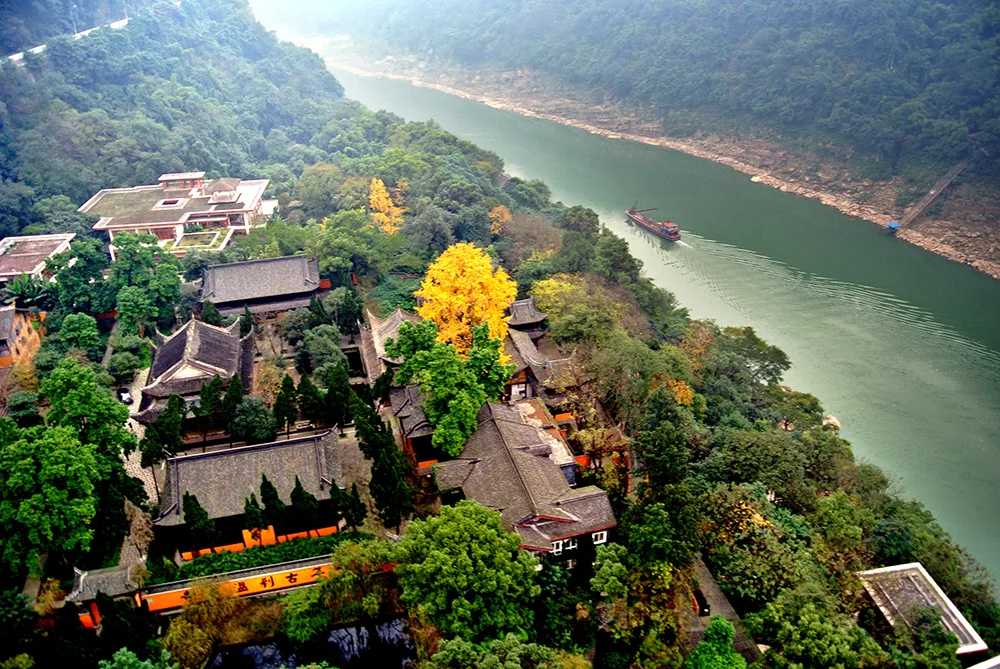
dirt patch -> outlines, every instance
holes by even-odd
[[[898,204],[905,187],[901,178],[878,182],[860,177],[848,150],[833,146],[822,147],[823,157],[808,149],[792,148],[760,137],[704,134],[678,139],[666,135],[659,117],[650,109],[644,109],[573,90],[545,75],[525,70],[467,72],[451,65],[410,58],[391,57],[375,60],[346,48],[342,42],[321,38],[295,40],[319,53],[328,64],[362,76],[378,76],[397,79],[527,116],[549,120],[611,138],[630,140],[669,148],[726,165],[778,190],[816,199],[844,213],[885,226],[903,215],[903,207]],[[988,184],[971,180],[947,193],[940,204],[900,233],[900,238],[950,259],[970,265],[994,277],[1000,279],[1000,196]]]

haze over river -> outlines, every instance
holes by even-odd
[[[785,382],[819,397],[827,412],[837,416],[858,457],[872,461],[897,478],[904,492],[923,501],[958,541],[1000,578],[1000,288],[1000,282],[890,237],[879,227],[841,214],[817,202],[778,192],[722,165],[666,149],[593,135],[578,129],[523,116],[395,80],[365,78],[334,69],[349,96],[374,109],[386,109],[410,120],[434,119],[446,129],[502,156],[511,175],[545,180],[559,201],[592,207],[605,225],[626,239],[654,282],[674,292],[695,317],[714,319],[725,325],[749,325],[788,353],[794,364]],[[643,207],[659,207],[651,216],[679,223],[684,243],[674,246],[625,224],[623,211],[637,199]]]

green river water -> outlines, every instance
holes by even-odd
[[[750,182],[748,177],[719,164],[658,147],[602,137],[547,121],[529,118],[395,80],[365,78],[335,70],[348,95],[374,109],[386,109],[410,120],[434,119],[446,129],[502,156],[511,175],[544,179],[557,199],[594,208],[607,226],[625,239],[656,283],[674,292],[696,317],[712,318],[725,325],[748,324],[789,354],[794,364],[785,381],[820,398],[826,410],[838,417],[859,458],[870,460],[895,477],[904,493],[924,501],[944,525],[994,576],[1000,576],[1000,490],[995,481],[1000,461],[1000,282],[890,237],[878,227],[812,201]],[[623,211],[636,200],[681,225],[683,242],[675,246],[625,224]]]

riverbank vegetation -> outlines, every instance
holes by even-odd
[[[672,294],[650,282],[624,240],[602,226],[594,211],[553,201],[543,182],[506,177],[502,159],[429,123],[413,123],[340,99],[340,86],[315,57],[273,40],[237,0],[157,5],[127,29],[72,43],[0,76],[9,117],[4,117],[6,187],[21,208],[6,209],[11,227],[81,225],[74,217],[46,217],[54,198],[66,198],[66,211],[99,187],[148,182],[160,171],[202,168],[217,176],[269,176],[287,212],[210,259],[214,262],[308,253],[335,290],[274,324],[284,341],[303,345],[294,360],[303,381],[290,387],[276,371],[272,407],[233,384],[224,395],[207,383],[202,396],[206,429],[233,431],[227,417],[251,413],[274,434],[296,405],[323,425],[342,425],[353,415],[360,451],[371,471],[368,538],[348,535],[203,557],[152,578],[197,576],[306,555],[331,554],[332,570],[321,584],[280,598],[239,599],[212,585],[200,586],[159,638],[156,621],[131,603],[101,597],[102,635],[80,629],[71,607],[38,611],[14,591],[30,573],[68,582],[71,565],[113,565],[128,527],[124,501],[156,513],[138,480],[127,475],[122,458],[139,447],[145,467],[179,450],[177,421],[169,413],[140,445],[126,429],[127,410],[109,394],[116,376],[102,364],[105,344],[140,363],[146,358],[153,324],[166,331],[188,318],[195,305],[180,280],[198,278],[209,259],[192,253],[181,263],[136,239],[111,269],[99,242],[83,237],[55,262],[48,336],[34,367],[14,374],[22,392],[38,392],[36,408],[20,397],[10,418],[0,418],[0,525],[4,618],[11,637],[0,656],[3,666],[160,666],[164,647],[181,667],[199,667],[223,647],[278,638],[306,661],[330,659],[330,628],[404,619],[413,660],[424,667],[588,667],[672,667],[741,666],[729,647],[736,629],[716,620],[693,651],[691,598],[699,553],[757,641],[770,646],[762,666],[957,667],[956,641],[933,620],[911,631],[879,625],[854,573],[860,569],[919,560],[992,647],[1000,643],[1000,613],[990,581],[919,502],[901,498],[877,466],[856,462],[849,443],[826,424],[820,400],[780,384],[791,361],[752,330],[692,319]],[[419,313],[433,319],[403,330],[391,347],[403,360],[399,380],[420,382],[443,431],[441,451],[458,452],[478,405],[498,395],[508,374],[491,321],[514,296],[534,297],[579,382],[566,386],[563,407],[579,418],[573,444],[590,458],[578,476],[607,490],[620,525],[592,564],[567,565],[520,550],[520,539],[503,527],[499,513],[468,500],[436,509],[376,409],[387,380],[351,395],[340,335],[356,334],[362,304],[380,314],[413,305],[418,282],[430,275],[420,295],[472,306],[484,297],[468,269],[490,283],[491,302],[457,327],[454,314],[425,303]],[[248,527],[259,527],[285,506],[266,480],[244,507]],[[127,330],[108,338],[97,320],[113,305]],[[213,546],[215,527],[205,521],[196,530]],[[312,505],[301,495],[290,507],[303,514]],[[199,516],[197,499],[189,498],[184,512]],[[92,77],[100,96],[81,82]]]
[[[845,6],[782,3],[765,0],[749,5],[726,2],[654,3],[577,0],[557,11],[541,3],[496,1],[412,3],[387,0],[353,13],[346,5],[335,12],[314,7],[329,23],[382,37],[393,49],[451,60],[472,67],[528,68],[553,74],[569,83],[656,108],[670,134],[682,135],[704,129],[765,127],[793,137],[816,135],[837,140],[870,159],[870,177],[881,178],[930,165],[949,166],[963,157],[974,157],[981,175],[995,175],[1000,163],[1000,131],[995,120],[1000,109],[1000,91],[994,73],[1000,30],[995,12],[977,2],[959,2],[944,7],[928,2],[853,3]]]

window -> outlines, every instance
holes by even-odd
[[[565,562],[566,569],[571,569],[571,570],[575,568],[577,561],[574,559],[570,559]]]
[[[571,538],[564,541],[564,550],[575,550],[578,546],[578,538]]]
[[[552,544],[552,554],[557,555],[561,554],[563,550],[563,541],[553,541]]]
[[[179,203],[179,199],[166,199],[161,201],[159,206],[175,206]]]
[[[603,544],[607,542],[607,531],[600,531],[592,534],[592,540],[594,545]]]
[[[180,208],[186,205],[187,199],[183,198],[169,198],[165,199],[162,199],[154,205],[153,209]]]

